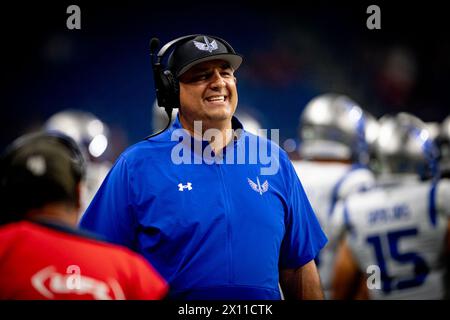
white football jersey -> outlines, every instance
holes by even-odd
[[[349,246],[363,273],[367,272],[369,293],[371,299],[442,299],[444,292],[443,283],[444,267],[442,257],[445,247],[445,239],[450,208],[450,180],[446,179],[435,182],[411,182],[377,188],[357,197],[352,195],[345,201],[338,204],[335,210],[342,211],[350,229],[347,238]],[[380,280],[377,285],[378,270]]]
[[[344,227],[343,218],[333,214],[335,205],[340,199],[344,199],[349,195],[355,192],[365,191],[371,188],[375,185],[375,178],[372,172],[364,167],[348,164],[325,162],[318,162],[302,160],[292,162],[307,195],[313,209],[324,231],[328,238],[328,242],[326,246],[320,253],[317,262],[322,284],[326,298],[329,298],[329,291],[331,287],[331,276],[335,253],[339,238]]]

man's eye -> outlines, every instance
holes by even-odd
[[[194,78],[195,81],[199,81],[207,79],[207,74],[199,74],[201,75],[196,75]]]

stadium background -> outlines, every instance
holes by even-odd
[[[244,56],[244,64],[238,72],[239,107],[250,109],[265,128],[280,128],[281,143],[288,138],[297,138],[296,129],[300,112],[308,101],[315,95],[330,91],[347,94],[376,116],[403,111],[411,112],[425,121],[441,122],[449,113],[450,41],[443,4],[436,1],[423,3],[401,1],[394,4],[381,1],[289,3],[275,2],[202,1],[168,2],[131,1],[123,2],[74,0],[55,3],[44,1],[2,4],[0,24],[2,47],[1,125],[0,144],[1,148],[21,134],[39,128],[46,119],[59,110],[70,108],[91,111],[111,127],[114,146],[108,155],[112,160],[126,147],[152,132],[151,122],[154,93],[149,51],[149,40],[156,35],[163,43],[185,34],[200,33],[215,35],[225,38]],[[81,7],[81,30],[67,30],[66,25],[66,7],[75,3]],[[367,30],[367,6],[375,3],[381,7],[381,30]]]

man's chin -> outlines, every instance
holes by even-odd
[[[208,110],[207,116],[206,118],[210,121],[222,121],[231,120],[233,113],[227,108],[228,109],[216,110]]]

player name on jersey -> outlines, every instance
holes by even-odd
[[[400,204],[392,207],[384,208],[380,208],[370,212],[368,216],[368,224],[371,225],[382,223],[389,223],[394,221],[403,220],[409,219],[411,216],[409,207],[405,204]]]

